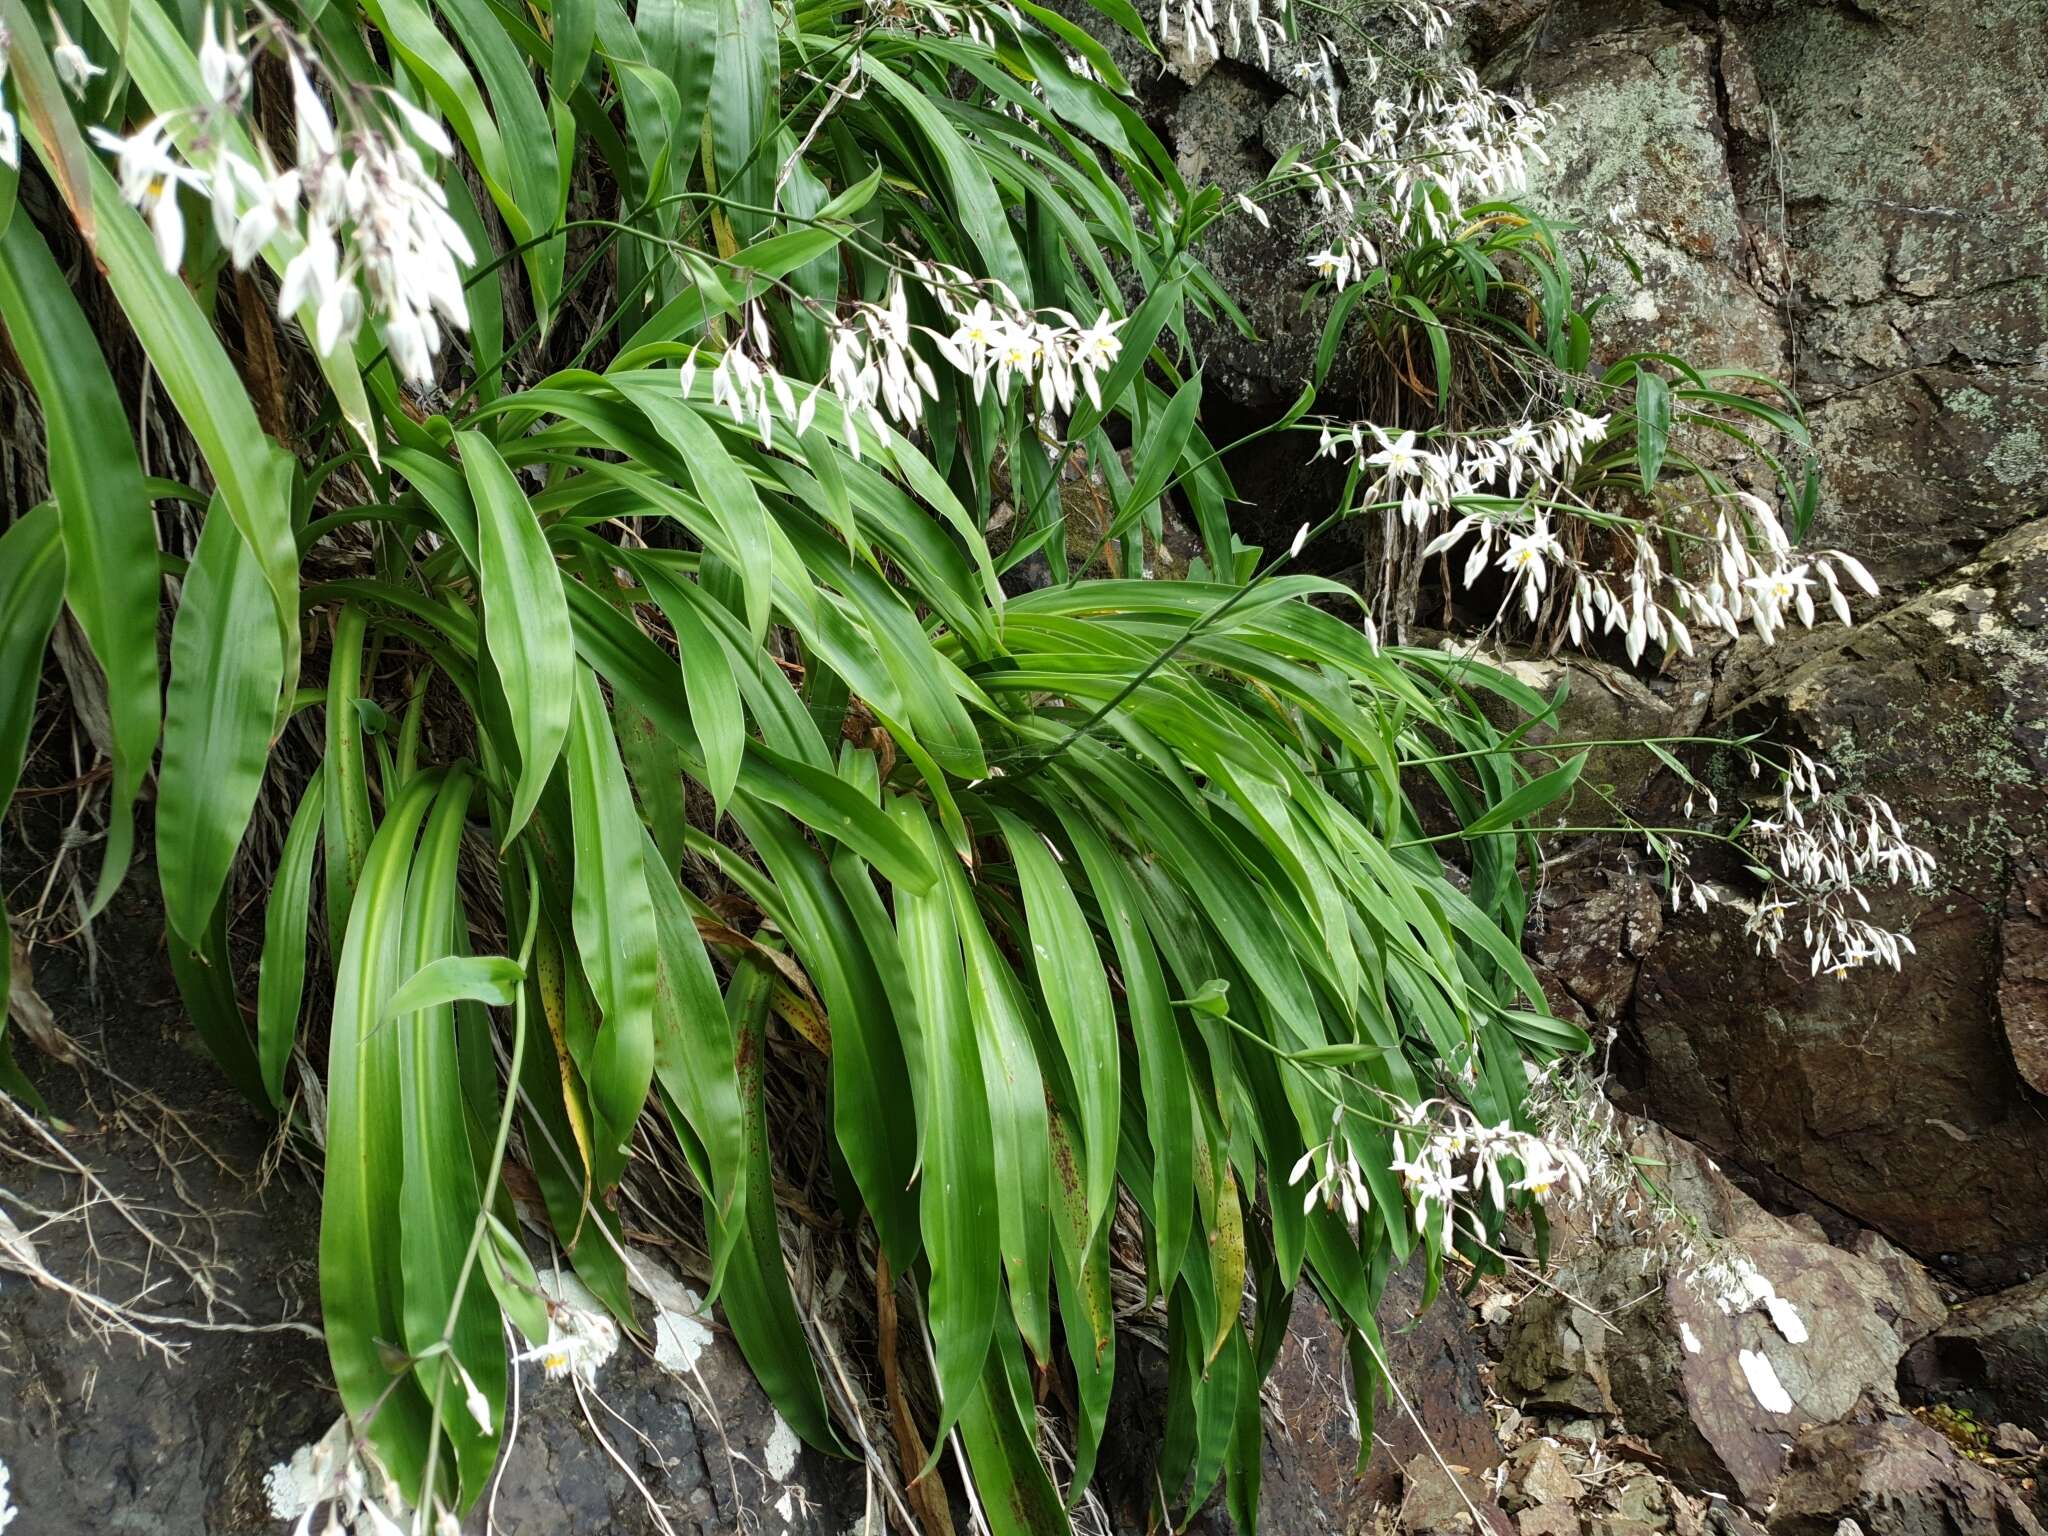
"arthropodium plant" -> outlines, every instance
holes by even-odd
[[[438,1519],[477,1495],[504,1432],[509,1318],[528,1357],[574,1369],[606,1325],[546,1297],[522,1245],[502,1172],[516,1143],[583,1283],[633,1327],[614,1192],[643,1114],[665,1120],[703,1197],[712,1293],[783,1416],[813,1446],[841,1447],[781,1259],[763,1081],[764,1036],[778,1015],[830,1056],[832,1133],[852,1202],[929,1328],[940,1445],[956,1430],[998,1530],[1057,1530],[1092,1474],[1115,1361],[1108,1233],[1121,1190],[1138,1210],[1172,1353],[1162,1499],[1192,1508],[1223,1479],[1235,1514],[1256,1522],[1260,1386],[1305,1276],[1351,1328],[1369,1382],[1380,1283],[1409,1254],[1487,1262],[1508,1205],[1570,1159],[1531,1136],[1526,1066],[1586,1044],[1549,1013],[1519,949],[1529,820],[1572,784],[1566,769],[1531,779],[1473,695],[1535,717],[1546,701],[1468,657],[1379,647],[1347,590],[1232,542],[1229,481],[1197,426],[1201,389],[1172,340],[1215,288],[1188,251],[1223,200],[1184,183],[1099,43],[1037,6],[626,12],[611,0],[520,10],[403,0],[181,21],[154,0],[89,0],[70,43],[0,1],[33,160],[75,228],[41,227],[4,187],[0,311],[46,416],[52,497],[0,533],[0,792],[12,793],[60,593],[105,671],[114,749],[98,910],[128,865],[135,795],[158,747],[155,843],[175,970],[195,1025],[247,1097],[317,1137],[323,1153],[322,1320],[351,1431],[323,1454],[336,1498]],[[222,268],[268,269],[324,380],[324,415],[289,443],[270,439],[214,325]],[[121,392],[50,248],[82,239],[213,484],[145,480]],[[1214,580],[1101,580],[1067,569],[1058,474],[1078,450],[1109,486],[1108,540],[1139,556],[1170,490],[1192,509]],[[283,723],[317,710],[325,747],[266,881],[251,1025],[225,895]],[[153,499],[206,508],[179,586],[161,709]],[[1039,1457],[1033,1367],[1070,1375],[1074,1472],[1060,1489]],[[265,288],[242,283],[232,309],[243,337],[270,336]],[[1003,570],[1042,549],[1054,584],[1009,597]],[[1003,485],[1021,530],[998,562],[984,538]],[[124,74],[95,82],[55,52],[108,57],[121,36]],[[305,976],[316,916],[333,960],[326,986]],[[573,304],[594,317],[578,341],[543,334]],[[1309,1199],[1273,1186],[1321,1167]]]

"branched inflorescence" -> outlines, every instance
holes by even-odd
[[[148,218],[162,264],[175,273],[182,263],[186,235],[178,191],[186,187],[209,201],[216,232],[237,270],[246,270],[273,241],[284,237],[294,249],[279,286],[278,310],[286,319],[310,309],[312,343],[324,357],[351,343],[366,317],[375,317],[394,365],[414,384],[430,383],[446,328],[468,328],[462,272],[475,255],[414,141],[441,157],[454,152],[441,125],[391,89],[335,91],[343,117],[338,126],[313,81],[320,67],[316,56],[280,23],[262,22],[246,33],[221,32],[209,12],[197,61],[207,100],[191,108],[156,115],[127,136],[94,127],[93,142],[115,156],[121,195]],[[282,169],[259,140],[250,155],[239,151],[252,82],[250,49],[281,53],[291,78],[297,161]]]

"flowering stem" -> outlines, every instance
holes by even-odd
[[[1683,736],[1632,738],[1559,740],[1543,743],[1525,743],[1503,742],[1491,747],[1468,751],[1401,759],[1401,766],[1424,766],[1489,756],[1505,751],[1523,751],[1561,756],[1575,749],[1656,745],[1692,745],[1743,746],[1760,738],[1753,735],[1747,737]],[[1365,771],[1359,768],[1324,769],[1325,776]]]
[[[1311,529],[1306,523],[1289,550],[1277,557],[1221,603],[1194,618],[1176,639],[1163,649],[1108,700],[1050,749],[1027,764],[1012,780],[1025,780],[1056,760],[1083,737],[1088,735],[1202,632],[1225,617],[1259,586],[1296,557],[1307,544],[1343,517],[1342,511],[1332,514]]]
[[[1687,836],[1725,843],[1739,849],[1741,845],[1729,834],[1698,827],[1630,825],[1575,825],[1565,824],[1540,828],[1543,835],[1580,835],[1609,834]],[[1391,850],[1428,845],[1466,838],[1470,833],[1460,830],[1421,838],[1406,839],[1385,845]],[[1480,836],[1510,835],[1512,828],[1502,828],[1497,831],[1476,834]]]

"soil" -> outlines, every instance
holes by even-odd
[[[0,1270],[0,1444],[25,1532],[231,1533],[275,1530],[262,1487],[268,1467],[323,1431],[338,1410],[321,1342],[298,1331],[155,1330],[177,1358],[95,1327],[88,1310],[12,1271]],[[317,1193],[303,1170],[285,1163],[264,1185],[255,1176],[271,1153],[271,1130],[243,1104],[200,1051],[184,1017],[165,958],[150,869],[137,869],[93,928],[91,954],[82,939],[35,949],[35,985],[65,1033],[94,1056],[115,1063],[128,1088],[92,1071],[59,1065],[20,1042],[16,1058],[45,1097],[64,1146],[162,1235],[192,1250],[219,1280],[215,1319],[261,1325],[317,1317]],[[207,1300],[104,1200],[81,1208],[85,1183],[15,1117],[0,1111],[0,1195],[52,1274],[157,1315],[205,1318]]]

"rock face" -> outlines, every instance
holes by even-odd
[[[1898,1360],[1930,1324],[1911,1288],[1872,1257],[1836,1248],[1800,1225],[1771,1216],[1730,1183],[1699,1150],[1659,1130],[1643,1126],[1629,1148],[1676,1207],[1682,1247],[1669,1240],[1646,1268],[1646,1245],[1632,1232],[1611,1241],[1597,1234],[1572,1246],[1553,1283],[1524,1301],[1510,1329],[1497,1377],[1502,1390],[1525,1407],[1616,1419],[1689,1485],[1730,1493],[1761,1509],[1786,1466],[1787,1446],[1802,1425],[1834,1422],[1869,1401],[1895,1411]]]
[[[1778,1488],[1768,1527],[1773,1536],[1837,1536],[1845,1522],[1880,1536],[2041,1536],[2043,1526],[2010,1486],[1961,1456],[1944,1437],[1915,1420],[1871,1410],[1852,1422],[1823,1425],[1804,1432],[1792,1448],[1788,1469]]]
[[[132,1532],[139,1536],[271,1536],[287,1529],[289,1483],[272,1472],[324,1434],[339,1412],[323,1343],[301,1331],[163,1332],[176,1360],[87,1333],[64,1298],[0,1266],[0,1460],[10,1471],[21,1533]],[[318,1187],[289,1167],[260,1188],[271,1136],[192,1046],[161,956],[153,870],[132,873],[99,925],[101,959],[95,988],[69,948],[48,949],[35,981],[64,1030],[99,1042],[147,1097],[97,1081],[89,1098],[69,1072],[36,1069],[70,1147],[95,1168],[110,1193],[155,1213],[183,1213],[159,1227],[206,1258],[246,1316],[219,1309],[217,1318],[267,1327],[317,1320]],[[709,1536],[738,1529],[836,1534],[856,1525],[864,1507],[856,1470],[805,1450],[780,1420],[722,1327],[688,1329],[656,1350],[658,1315],[643,1305],[648,1345],[627,1344],[600,1370],[588,1417],[569,1381],[546,1381],[538,1364],[522,1366],[517,1434],[505,1458],[493,1515],[503,1536]],[[92,1250],[79,1221],[40,1224],[33,1241],[52,1272],[123,1298],[152,1282],[144,1306],[160,1315],[205,1316],[204,1299],[169,1275],[133,1229],[103,1209],[92,1219]],[[67,1212],[79,1199],[76,1179],[8,1157],[0,1166],[14,1208]],[[647,1509],[633,1478],[663,1502],[665,1527]],[[596,1442],[593,1418],[612,1440],[611,1453]],[[599,1397],[638,1432],[625,1430],[595,1400]],[[481,1505],[466,1528],[485,1529]]]
[[[1738,726],[1765,726],[1840,763],[1856,788],[1886,797],[1938,859],[1939,889],[1925,897],[1890,891],[1876,901],[1880,921],[1910,929],[1918,952],[1900,975],[1872,970],[1821,983],[1750,951],[1731,912],[1673,917],[1643,966],[1632,1017],[1646,1058],[1648,1101],[1658,1116],[1716,1152],[1760,1165],[1974,1287],[2008,1284],[2048,1260],[2048,1102],[2033,1083],[2039,1062],[2039,960],[2048,937],[2039,896],[2048,830],[2048,525],[2035,524],[2004,537],[1932,590],[1853,631],[1820,631],[1794,639],[1781,653],[1732,667],[1720,686],[1718,716]]]
[[[1493,58],[1492,77],[1520,85],[1558,111],[1543,194],[1562,212],[1596,220],[1615,209],[1646,282],[1637,286],[1617,264],[1602,271],[1615,292],[1603,344],[1661,347],[1790,379],[1807,407],[1829,474],[1819,525],[1892,581],[1932,578],[2041,509],[2048,471],[2048,117],[2039,5],[2030,0],[1999,0],[1963,8],[1923,3],[1821,4],[1758,0],[1704,7],[1639,0],[1570,0],[1525,20],[1515,0],[1483,5],[1477,40]]]
[[[1388,1363],[1416,1416],[1382,1397],[1374,1420],[1374,1450],[1360,1475],[1358,1422],[1344,1336],[1311,1288],[1299,1290],[1267,1390],[1261,1477],[1261,1529],[1301,1536],[1353,1531],[1379,1506],[1399,1506],[1407,1486],[1403,1471],[1433,1443],[1449,1464],[1483,1475],[1500,1463],[1475,1320],[1467,1303],[1447,1284],[1425,1309],[1420,1266],[1412,1265],[1390,1276],[1378,1313]],[[1165,1362],[1160,1352],[1135,1339],[1120,1351],[1108,1436],[1096,1485],[1120,1531],[1143,1531],[1153,1494],[1151,1467],[1163,1425]],[[1234,1527],[1219,1498],[1189,1528],[1206,1536],[1229,1536]],[[1453,1501],[1458,1497],[1448,1486],[1438,1491]],[[1499,1536],[1511,1536],[1502,1514]]]
[[[1944,1326],[1916,1346],[1906,1360],[1902,1381],[1913,1395],[1967,1409],[1983,1423],[2009,1421],[2040,1434],[2048,1432],[2048,1274],[2010,1290],[1972,1301],[1956,1309]]]
[[[1522,88],[1557,111],[1543,196],[1559,212],[1595,220],[1615,208],[1647,281],[1639,288],[1616,263],[1596,274],[1611,289],[1603,346],[1660,346],[1789,378],[1806,404],[1828,474],[1817,531],[1871,563],[1899,606],[1853,635],[1836,630],[1725,663],[1706,716],[1824,748],[1858,787],[1887,797],[1940,859],[1943,888],[1930,900],[1894,898],[1885,913],[1912,928],[1921,955],[1904,973],[1821,986],[1750,954],[1727,918],[1677,918],[1646,952],[1636,931],[1621,962],[1581,965],[1568,990],[1594,993],[1589,1018],[1632,1026],[1646,1057],[1647,1107],[1675,1128],[1776,1181],[1777,1190],[1874,1227],[1969,1287],[2006,1286],[2048,1259],[2048,541],[2032,520],[2048,505],[2048,121],[2040,6],[2032,0],[1957,7],[1902,3],[1664,5],[1655,0],[1576,0],[1540,9],[1500,0],[1481,7],[1473,36],[1494,81]],[[1561,953],[1614,925],[1563,896],[1550,904],[1585,931],[1536,941]]]

